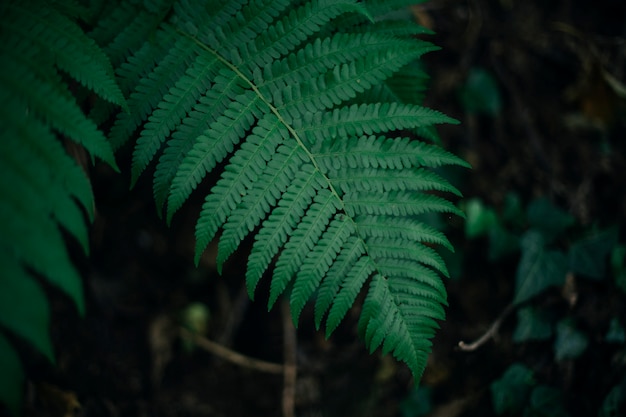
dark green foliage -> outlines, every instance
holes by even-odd
[[[615,357],[622,357],[625,338],[620,314],[608,301],[603,309],[613,314],[589,325],[591,313],[579,306],[592,297],[587,290],[593,284],[615,293],[619,285],[624,263],[623,245],[619,244],[619,227],[600,228],[596,225],[583,227],[575,222],[573,216],[542,198],[532,201],[524,211],[519,198],[511,193],[505,200],[501,210],[490,207],[475,199],[466,202],[467,221],[466,234],[469,238],[487,238],[491,261],[517,261],[514,290],[510,311],[517,311],[517,324],[511,339],[518,345],[520,352],[537,347],[546,353],[545,359],[552,359],[558,367],[576,366],[587,361],[598,349],[622,349]],[[514,364],[505,371],[502,377],[491,384],[493,411],[499,415],[547,416],[568,416],[568,400],[564,398],[565,390],[531,382],[532,371],[524,365]],[[597,415],[620,415],[624,403],[622,385],[612,387]],[[614,370],[602,372],[621,374],[621,365],[617,365]],[[545,372],[540,378],[538,371],[537,380],[547,380]],[[500,250],[506,243],[509,249]],[[601,389],[608,389],[605,382]],[[520,257],[512,257],[517,251]],[[614,280],[607,279],[613,274]]]
[[[548,416],[554,416],[565,417],[569,415],[564,408],[561,390],[547,385],[537,384],[532,370],[519,363],[513,363],[499,379],[494,381],[490,386],[493,405],[496,415],[533,417]]]
[[[42,1],[9,1],[0,5],[0,99],[2,106],[0,117],[0,254],[0,323],[2,329],[29,342],[52,361],[54,356],[48,333],[49,311],[46,295],[37,280],[42,279],[59,288],[75,302],[80,313],[84,312],[84,305],[81,280],[66,250],[62,230],[78,241],[86,253],[88,252],[87,221],[93,218],[94,206],[90,183],[82,169],[63,147],[71,141],[82,146],[91,155],[100,158],[115,167],[113,152],[104,134],[83,112],[70,88],[85,88],[116,105],[125,107],[125,100],[114,79],[112,67],[106,55],[83,31],[74,19],[80,10],[67,4],[57,9]],[[24,377],[11,343],[0,333],[0,355],[3,361],[0,383],[1,398],[13,412],[17,412]]]
[[[428,31],[390,11],[412,2],[338,0],[166,1],[92,2],[87,9],[74,2],[15,1],[2,3],[0,93],[3,104],[0,149],[0,256],[3,329],[26,339],[52,360],[47,299],[35,278],[42,278],[63,289],[84,310],[80,279],[67,253],[62,229],[88,252],[86,221],[93,218],[93,198],[88,177],[62,146],[69,140],[116,168],[113,151],[133,140],[131,184],[153,163],[156,210],[169,221],[204,180],[211,185],[196,224],[196,260],[211,240],[219,236],[218,270],[249,235],[255,236],[245,276],[251,298],[265,271],[271,271],[270,308],[281,295],[289,295],[295,323],[309,299],[314,301],[316,325],[331,334],[363,290],[366,294],[358,329],[371,352],[379,347],[407,364],[417,379],[422,374],[438,319],[443,320],[447,294],[439,274],[449,274],[434,246],[452,247],[445,236],[417,219],[419,214],[444,212],[464,215],[447,197],[460,192],[431,169],[443,165],[468,166],[464,161],[414,136],[437,140],[434,125],[456,121],[420,105],[426,78],[415,60],[437,47],[414,36]],[[22,376],[17,367],[0,378],[0,387]],[[4,358],[16,355],[3,337],[0,346]],[[18,402],[13,394],[3,399],[15,410]],[[106,126],[107,138],[97,125]]]

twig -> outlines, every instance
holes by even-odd
[[[295,398],[297,371],[296,362],[296,347],[297,341],[296,332],[291,317],[289,305],[289,301],[284,299],[281,304],[281,308],[283,321],[284,353],[284,382],[282,400],[283,417],[295,417]]]
[[[180,328],[180,333],[181,337],[191,340],[199,347],[206,350],[219,357],[237,365],[248,368],[264,372],[276,374],[282,374],[284,371],[284,366],[279,364],[264,361],[252,358],[236,352],[210,340],[199,335],[193,333],[184,328]]]
[[[515,309],[517,305],[512,303],[508,305],[505,309],[482,336],[473,342],[468,344],[461,340],[458,344],[459,348],[464,351],[473,351],[477,349],[484,344],[490,339],[495,336],[499,329],[502,323],[511,312]]]

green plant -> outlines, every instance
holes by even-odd
[[[62,230],[79,242],[84,252],[88,252],[87,220],[93,220],[94,204],[90,182],[81,168],[64,148],[70,141],[80,145],[89,153],[116,167],[112,150],[104,134],[83,112],[72,91],[86,88],[118,106],[125,106],[125,100],[115,81],[113,70],[106,56],[76,23],[77,8],[52,7],[45,2],[3,2],[0,6],[0,62],[0,98],[3,107],[0,116],[0,317],[0,326],[30,343],[52,361],[54,357],[49,335],[49,310],[46,296],[39,283],[41,279],[59,288],[75,302],[80,313],[84,311],[81,279],[68,255]],[[4,331],[0,333],[0,399],[17,412],[24,374],[17,354]]]
[[[408,2],[336,0],[330,1],[184,1],[92,3],[88,9],[71,2],[10,2],[2,5],[3,68],[0,93],[4,96],[2,155],[1,284],[15,301],[4,306],[2,325],[53,357],[47,332],[48,312],[45,295],[31,277],[33,273],[61,287],[84,310],[79,278],[66,254],[59,225],[88,249],[84,215],[93,217],[93,201],[87,177],[61,147],[65,136],[115,167],[112,152],[134,138],[131,177],[132,185],[153,161],[156,165],[153,182],[157,209],[169,221],[203,180],[211,186],[196,225],[196,261],[219,230],[218,270],[247,236],[255,236],[245,278],[251,298],[266,269],[271,271],[270,308],[281,294],[289,293],[294,323],[309,299],[314,298],[316,326],[326,323],[327,336],[334,331],[362,290],[366,292],[358,328],[371,352],[379,347],[407,364],[417,379],[421,376],[437,321],[444,319],[445,289],[438,273],[447,275],[447,268],[433,246],[452,248],[445,235],[419,221],[419,214],[434,212],[462,213],[444,194],[460,192],[430,169],[442,165],[468,165],[439,147],[416,139],[416,135],[435,140],[434,125],[455,120],[419,105],[426,77],[412,65],[421,55],[437,48],[415,37],[426,29],[388,13]],[[17,368],[13,375],[3,374],[0,384],[5,386],[23,377]],[[16,393],[1,398],[16,409]],[[3,353],[15,356],[14,349],[2,339]],[[76,23],[79,18],[88,30],[87,36]],[[27,316],[37,323],[23,325]]]
[[[607,303],[608,320],[591,325],[584,322],[592,319],[586,310],[577,311],[578,300],[586,295],[578,287],[585,284],[603,286],[618,295],[624,259],[623,246],[619,244],[619,229],[614,226],[602,228],[596,226],[584,227],[577,225],[574,217],[544,198],[533,200],[524,210],[520,198],[514,194],[508,194],[500,211],[486,205],[476,198],[466,202],[466,236],[471,239],[486,238],[488,247],[487,255],[492,262],[509,259],[518,252],[519,258],[516,267],[514,292],[511,304],[491,329],[496,329],[510,312],[517,311],[517,321],[511,337],[518,346],[544,345],[545,360],[551,360],[560,368],[574,367],[577,362],[586,362],[585,355],[592,355],[595,349],[616,350],[614,361],[619,364],[625,352],[624,343],[626,339],[620,312]],[[493,410],[498,415],[568,415],[563,391],[543,384],[545,377],[534,376],[534,371],[520,362],[510,366],[499,379],[491,384]],[[607,384],[596,387],[605,396],[598,415],[619,415],[625,405],[622,380],[623,363],[607,373]],[[560,298],[566,309],[555,307],[555,298]],[[561,296],[554,297],[555,289],[561,289]]]

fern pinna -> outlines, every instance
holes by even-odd
[[[18,413],[25,376],[14,343],[16,337],[26,340],[52,361],[54,356],[49,334],[50,314],[46,295],[41,285],[41,279],[59,288],[73,300],[82,314],[84,307],[81,279],[66,249],[66,236],[73,238],[88,252],[87,220],[93,219],[94,207],[91,185],[84,171],[66,149],[79,145],[90,154],[103,160],[115,167],[113,151],[103,132],[86,116],[77,101],[75,93],[81,91],[85,96],[94,92],[117,107],[125,105],[125,99],[116,82],[112,66],[104,52],[83,31],[75,20],[87,17],[87,10],[68,2],[52,5],[44,1],[2,1],[0,9],[0,100],[2,107],[0,114],[0,370],[0,401],[7,405],[14,414]]]
[[[396,2],[385,1],[362,3],[352,0],[290,1],[286,0],[180,1],[153,6],[153,12],[168,16],[137,50],[124,56],[116,70],[122,89],[127,93],[130,112],[120,112],[108,133],[115,148],[136,137],[132,160],[132,184],[154,160],[153,188],[157,206],[169,222],[208,173],[217,172],[220,176],[206,197],[196,225],[196,260],[210,241],[219,235],[217,266],[219,270],[248,234],[255,237],[248,259],[246,282],[251,298],[260,279],[271,269],[269,308],[287,291],[296,324],[306,302],[313,298],[316,325],[326,324],[326,334],[332,333],[362,291],[367,291],[359,321],[359,331],[371,351],[380,347],[408,365],[417,379],[422,374],[437,320],[443,319],[447,294],[438,273],[447,275],[446,266],[432,246],[452,247],[443,234],[418,220],[421,213],[432,212],[463,213],[433,190],[458,194],[456,189],[430,169],[444,164],[466,165],[463,161],[432,144],[409,138],[415,132],[432,137],[434,124],[455,122],[440,113],[406,101],[421,94],[424,76],[412,65],[423,54],[436,48],[432,44],[414,37],[425,30],[409,20],[386,18]],[[94,34],[105,50],[116,40],[107,28],[119,20],[104,17]],[[137,27],[145,27],[144,17],[136,17]]]

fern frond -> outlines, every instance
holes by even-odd
[[[8,2],[2,6],[3,14],[2,25],[7,32],[19,35],[21,39],[37,47],[40,53],[52,55],[57,66],[86,87],[112,103],[125,107],[126,103],[122,94],[114,80],[112,66],[105,54],[98,48],[94,41],[87,37],[77,23],[72,21],[44,3],[43,2]]]
[[[368,291],[360,321],[361,332],[370,350],[379,347],[407,363],[415,375],[420,376],[437,321],[442,319],[446,296],[440,275],[447,276],[447,267],[432,245],[453,249],[445,235],[419,221],[417,215],[428,212],[464,215],[447,197],[461,193],[431,169],[443,165],[468,166],[464,161],[438,147],[408,137],[407,130],[435,138],[435,124],[457,122],[439,112],[420,106],[426,76],[412,63],[437,47],[413,37],[427,31],[409,22],[379,16],[386,7],[382,2],[364,5],[354,0],[260,0],[221,2],[208,6],[192,0],[182,0],[174,3],[171,15],[153,35],[168,40],[158,45],[150,39],[116,69],[125,91],[129,91],[130,115],[120,114],[110,132],[115,147],[137,135],[133,156],[133,183],[150,163],[156,162],[153,184],[158,211],[165,209],[167,223],[205,179],[211,183],[196,224],[196,263],[211,240],[219,234],[217,262],[218,271],[248,236],[255,236],[246,270],[246,285],[251,298],[261,278],[271,271],[269,308],[289,287],[293,321],[297,323],[307,301],[314,298],[316,327],[326,324],[327,335],[337,327],[362,291]]]
[[[93,122],[84,115],[77,103],[73,100],[67,87],[62,84],[60,79],[55,79],[53,83],[39,79],[28,69],[7,56],[3,61],[3,66],[0,70],[0,81],[15,97],[19,97],[29,103],[29,109],[51,126],[81,145],[91,154],[98,157],[117,169],[113,153],[106,138]]]
[[[90,156],[100,158],[116,169],[113,152],[105,136],[87,116],[77,102],[77,96],[86,92],[79,84],[89,89],[90,99],[95,92],[98,97],[125,108],[125,101],[113,76],[112,66],[104,53],[83,31],[75,19],[87,16],[87,11],[75,2],[51,3],[43,1],[11,1],[0,4],[0,100],[3,104],[0,114],[0,256],[0,325],[5,330],[22,337],[53,362],[54,356],[49,334],[49,307],[40,279],[58,288],[74,302],[80,315],[85,311],[81,280],[66,249],[66,239],[76,239],[88,254],[88,237],[86,220],[93,220],[94,206],[92,190],[85,172],[68,153],[62,142],[70,140],[82,146]],[[25,375],[14,362],[10,367],[12,373],[2,373],[0,383],[4,388],[13,385],[19,388]],[[3,359],[12,357],[20,364],[12,347],[3,337],[0,341]],[[16,390],[9,395],[3,390],[1,398],[16,409],[21,391]],[[79,93],[73,93],[70,86],[78,86]],[[12,382],[6,378],[19,379]]]
[[[3,267],[3,275],[0,284],[0,325],[23,338],[45,355],[49,360],[54,361],[54,356],[51,340],[46,336],[49,330],[50,314],[47,298],[42,288],[30,274],[26,272],[17,259],[9,254],[4,248],[0,248],[0,261]],[[28,303],[23,301],[28,299]]]

